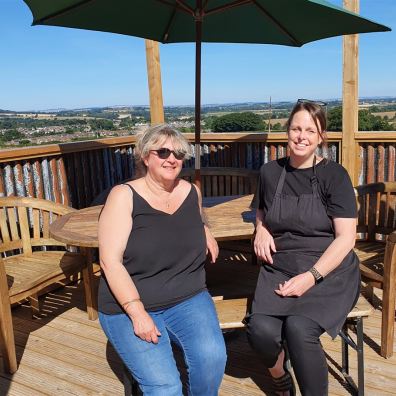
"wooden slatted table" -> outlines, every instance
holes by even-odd
[[[254,195],[247,195],[245,196],[233,196],[204,198],[203,203],[205,215],[210,229],[215,238],[220,241],[226,240],[245,239],[249,239],[254,235],[255,211],[248,208]],[[69,245],[83,247],[98,247],[98,237],[97,233],[99,216],[102,206],[100,205],[79,210],[63,216],[50,225],[50,233],[53,238]]]

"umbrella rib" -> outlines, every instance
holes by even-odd
[[[181,0],[176,0],[176,3],[183,9],[189,13],[193,15],[195,15],[195,11],[183,1]]]
[[[163,41],[164,43],[168,41],[169,33],[170,30],[176,13],[176,7],[177,9],[176,5],[173,10],[172,14],[166,27],[165,32],[163,35]]]
[[[94,0],[82,0],[80,2],[70,6],[66,7],[44,17],[33,21],[33,25],[41,24],[45,24],[45,22],[56,17],[66,14],[91,2],[96,1]]]
[[[281,30],[284,34],[288,36],[288,37],[292,42],[296,46],[302,46],[303,44],[298,40],[287,30],[280,24],[278,20],[277,20],[263,7],[256,0],[252,0],[252,3],[268,18],[277,26],[279,30]]]
[[[169,2],[171,1],[163,0],[155,0],[158,2],[168,6],[172,7],[177,10],[185,12],[189,14],[194,14],[194,11],[185,4],[178,0],[177,0],[173,3]]]
[[[204,11],[205,16],[214,14],[220,12],[222,12],[228,9],[234,8],[240,6],[254,2],[251,0],[237,0],[232,3],[230,3],[226,5],[221,6],[210,9],[211,10]],[[205,5],[205,7],[208,2],[207,0]]]

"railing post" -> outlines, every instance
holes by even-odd
[[[348,35],[343,37],[343,97],[342,120],[342,126],[343,134],[342,139],[341,162],[348,172],[354,185],[358,183],[358,168],[359,164],[358,157],[358,151],[356,145],[355,134],[358,130],[358,34]],[[359,11],[359,0],[344,0],[343,3],[345,9],[358,13]]]
[[[163,123],[164,121],[163,99],[162,92],[161,71],[160,66],[159,43],[155,41],[149,40],[145,40],[148,81],[149,90],[150,106],[151,124],[153,125]]]

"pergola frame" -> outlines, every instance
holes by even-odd
[[[355,134],[358,130],[358,34],[348,35],[343,37],[343,71],[342,116],[343,133],[341,149],[341,163],[347,170],[355,186],[358,182],[357,177],[357,154],[355,138]],[[150,104],[151,124],[155,125],[164,122],[164,116],[162,90],[160,64],[159,43],[151,40],[145,40],[146,44],[146,54]],[[343,0],[344,9],[359,13],[359,0]]]

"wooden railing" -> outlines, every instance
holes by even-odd
[[[78,208],[85,207],[103,190],[122,180],[136,176],[136,165],[133,157],[135,136],[124,136],[124,137],[101,139],[93,141],[80,142],[4,150],[0,151],[0,195],[6,196],[11,195],[38,197],[48,199]],[[287,138],[285,133],[210,133],[202,135],[201,167],[228,167],[258,170],[261,164],[286,155]],[[382,132],[370,133],[358,132],[356,136],[356,143],[359,147],[359,155],[356,159],[360,185],[370,182],[395,181],[395,156],[396,132]],[[328,134],[329,144],[323,155],[340,162],[342,132],[332,132]],[[194,158],[186,161],[185,168],[194,167]],[[204,190],[205,195],[213,195],[213,188]],[[193,143],[193,134],[186,134],[187,138]]]

